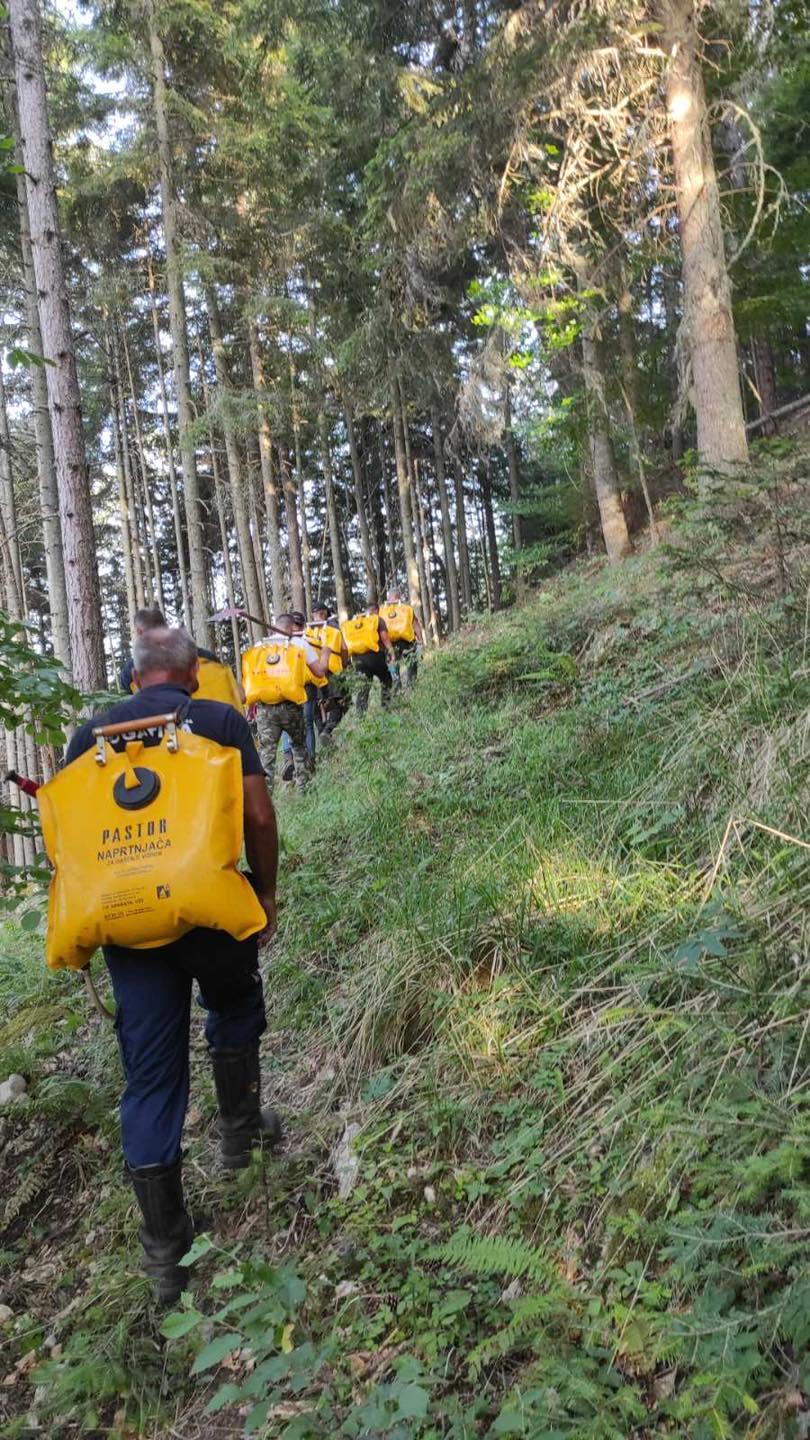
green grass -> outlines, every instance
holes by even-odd
[[[427,661],[417,689],[394,714],[348,720],[307,796],[283,796],[280,934],[266,962],[273,1028],[266,1044],[266,1077],[291,1118],[288,1151],[231,1186],[209,1182],[211,1092],[200,1074],[189,1141],[191,1186],[219,1209],[216,1244],[198,1263],[193,1304],[159,1336],[147,1318],[143,1283],[125,1274],[134,1259],[132,1208],[115,1171],[113,1099],[117,1081],[109,1037],[77,1023],[62,980],[42,979],[29,947],[0,978],[15,1002],[0,1058],[31,1075],[34,1113],[75,1128],[78,1097],[48,1098],[47,1057],[69,1051],[68,1074],[94,1092],[77,1137],[93,1157],[77,1194],[92,1197],[98,1271],[74,1274],[78,1311],[60,1325],[63,1353],[36,1372],[39,1412],[55,1435],[87,1422],[112,1435],[116,1388],[121,1421],[159,1435],[177,1413],[191,1435],[211,1400],[231,1427],[272,1436],[533,1437],[798,1437],[806,1432],[810,1322],[810,1072],[807,902],[810,884],[807,820],[810,692],[802,497],[793,493],[794,545],[776,561],[760,491],[678,525],[673,553],[641,556],[615,571],[593,561],[552,580],[525,609],[480,622]],[[348,1121],[359,1123],[360,1182],[347,1200],[337,1199],[328,1158]],[[41,1350],[42,1326],[33,1312],[11,1333],[20,1352],[25,1324]],[[44,1015],[42,1031],[13,1028],[25,1006]],[[91,1357],[102,1328],[104,1385]],[[12,1242],[15,1265],[28,1241]]]

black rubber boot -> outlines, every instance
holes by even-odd
[[[144,1252],[144,1270],[155,1282],[157,1301],[162,1306],[170,1306],[176,1302],[188,1284],[188,1270],[177,1264],[190,1247],[195,1229],[184,1203],[181,1169],[182,1161],[169,1165],[155,1165],[128,1169],[143,1220],[139,1233]]]
[[[220,1120],[220,1154],[223,1167],[228,1170],[245,1168],[249,1164],[252,1150],[262,1144],[276,1145],[284,1138],[279,1116],[271,1109],[260,1109],[260,1079],[259,1046],[257,1041],[242,1049],[210,1049]]]

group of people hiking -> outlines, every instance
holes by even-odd
[[[255,1146],[282,1138],[276,1113],[262,1108],[259,1039],[267,1026],[258,945],[275,932],[278,838],[272,791],[279,740],[289,743],[296,782],[303,787],[311,773],[317,732],[327,742],[349,703],[345,672],[353,669],[357,711],[365,714],[373,681],[379,681],[382,705],[389,706],[395,686],[415,681],[423,634],[418,617],[396,589],[382,606],[373,605],[340,626],[325,605],[315,605],[310,621],[295,610],[276,615],[267,635],[243,654],[241,685],[230,668],[155,610],[137,613],[132,657],[120,674],[123,699],[77,728],[69,743],[64,768],[37,791],[46,850],[52,866],[46,957],[51,968],[83,969],[100,946],[116,1001],[115,1024],[125,1079],[120,1118],[124,1156],[138,1206],[145,1272],[154,1280],[159,1304],[174,1304],[189,1279],[180,1263],[195,1233],[182,1180],[182,1136],[189,1095],[189,1032],[193,982],[206,1015],[205,1028],[219,1116],[220,1163],[227,1171],[247,1166]]]
[[[341,625],[325,603],[314,603],[309,622],[301,611],[291,610],[276,615],[268,635],[254,644],[243,654],[241,686],[213,652],[198,646],[200,665],[199,695],[246,707],[247,719],[255,728],[259,752],[271,792],[274,786],[279,742],[285,757],[281,778],[304,790],[314,770],[318,741],[328,744],[350,704],[350,684],[354,687],[356,711],[365,715],[374,679],[379,682],[382,707],[388,707],[396,690],[415,683],[424,638],[420,619],[398,589],[389,589],[384,605],[373,604]],[[138,610],[134,626],[136,636],[167,626],[159,609]],[[119,675],[122,691],[133,690],[134,661],[130,658]]]

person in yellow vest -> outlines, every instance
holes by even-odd
[[[246,719],[230,705],[195,698],[199,653],[184,630],[147,627],[134,642],[136,691],[77,728],[67,749],[67,768],[95,745],[95,726],[181,714],[181,728],[238,752],[240,759],[245,849],[254,887],[266,917],[266,929],[239,941],[222,929],[194,928],[172,943],[141,949],[110,945],[102,947],[116,1001],[116,1027],[126,1083],[120,1106],[122,1148],[143,1221],[140,1230],[145,1272],[155,1280],[160,1303],[173,1304],[187,1284],[187,1270],[178,1266],[194,1235],[183,1194],[181,1141],[189,1093],[189,1032],[192,984],[196,981],[207,1016],[205,1025],[220,1117],[221,1162],[226,1170],[246,1167],[255,1144],[282,1138],[278,1116],[260,1106],[259,1038],[266,1027],[262,982],[258,962],[258,941],[271,935],[275,926],[278,841],[275,816],[259,758]],[[162,745],[165,731],[159,725],[146,732],[145,747]],[[115,750],[125,749],[129,737],[125,732],[109,742]]]
[[[396,588],[387,591],[387,600],[380,613],[388,628],[396,660],[398,683],[401,684],[402,669],[404,663],[407,685],[413,685],[416,681],[420,650],[424,643],[424,636],[421,621],[411,605],[404,601],[402,593]]]
[[[395,666],[395,658],[386,623],[381,617],[378,605],[369,605],[363,613],[345,622],[341,628],[353,666],[360,678],[356,695],[356,707],[359,714],[366,714],[369,701],[372,681],[375,677],[381,685],[381,700],[383,707],[387,708],[391,701],[393,686],[392,672]]]
[[[270,790],[273,786],[278,745],[285,731],[291,742],[296,786],[302,791],[307,785],[312,769],[306,746],[306,726],[305,708],[309,699],[304,685],[300,701],[283,699],[275,703],[256,702],[256,720],[260,754]],[[303,615],[294,617],[286,612],[275,618],[275,627],[283,636],[273,635],[260,644],[275,644],[285,635],[287,646],[303,652],[307,667],[313,677],[320,678],[328,673],[329,651],[315,647],[303,633]]]
[[[220,661],[215,653],[202,647],[197,647],[199,665],[198,678],[198,697],[219,701],[231,705],[244,714],[243,694],[231,669]],[[156,608],[147,608],[135,612],[133,627],[135,640],[153,630],[166,628],[166,622],[161,611]],[[136,689],[134,660],[131,656],[122,668],[119,677],[120,688],[127,693],[132,693]]]

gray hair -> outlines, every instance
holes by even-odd
[[[147,630],[137,636],[133,649],[134,667],[139,675],[160,671],[182,674],[190,670],[198,657],[197,645],[187,631],[181,628],[172,629],[165,627]]]

